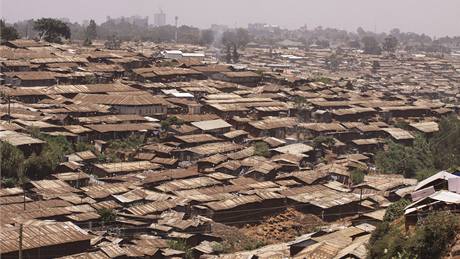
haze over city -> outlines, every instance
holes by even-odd
[[[354,31],[360,26],[369,31],[387,32],[393,28],[399,28],[403,31],[422,33],[432,36],[453,36],[460,35],[459,17],[460,7],[460,1],[454,0],[437,1],[433,0],[393,0],[383,1],[355,0],[345,1],[341,0],[307,1],[287,0],[283,1],[263,0],[245,0],[223,1],[209,0],[187,1],[172,0],[168,1],[144,0],[129,1],[115,0],[81,0],[77,1],[61,0],[42,0],[38,1],[22,0],[1,0],[1,15],[7,22],[44,17],[67,18],[73,21],[80,22],[84,20],[94,19],[99,23],[105,21],[107,16],[115,17],[136,15],[147,16],[153,21],[153,15],[161,8],[167,15],[167,23],[174,24],[174,16],[179,16],[179,24],[183,24],[206,28],[213,24],[222,24],[239,27],[246,27],[248,23],[260,22],[279,25],[284,28],[292,29],[307,25],[310,30],[317,26],[329,27]]]
[[[0,259],[74,259],[89,258],[150,259],[321,258],[325,259],[460,258],[460,0],[324,0],[320,1],[296,0],[131,0],[0,0]]]

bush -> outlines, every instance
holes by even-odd
[[[383,220],[387,222],[391,222],[400,217],[404,214],[404,208],[408,206],[411,202],[410,201],[405,199],[402,199],[390,205],[387,209],[384,216]]]
[[[89,150],[93,151],[95,150],[94,145],[90,144],[91,143],[83,142],[80,141],[74,144],[75,148],[74,147],[75,152],[80,152]]]
[[[73,152],[73,147],[71,143],[63,136],[52,136],[41,133],[39,129],[34,127],[27,128],[29,134],[34,137],[42,140],[46,142],[45,148],[42,151],[40,155],[41,159],[46,160],[46,162],[49,166],[51,168],[50,173],[62,162],[64,161],[65,156]]]
[[[449,168],[454,168],[460,165],[460,120],[454,116],[443,117],[439,125],[439,130],[429,141],[422,136],[418,135],[415,139],[412,147],[397,144],[393,142],[389,142],[388,146],[388,150],[384,151],[378,152],[375,158],[377,168],[384,173],[395,173],[402,174],[406,177],[415,177],[420,180],[424,179],[441,170],[445,170]],[[403,128],[406,126],[400,123],[398,126]]]
[[[184,122],[176,117],[177,116],[171,116],[166,119],[161,121],[160,123],[161,127],[163,130],[167,130],[169,129],[171,125],[182,125]]]
[[[16,183],[17,185],[17,179],[12,177],[11,177],[9,178],[5,178],[1,180],[1,184],[3,188],[10,188],[15,187]]]
[[[193,258],[193,252],[192,247],[187,244],[185,240],[181,239],[177,240],[168,240],[168,244],[169,248],[180,251],[184,251],[185,253],[185,257],[186,259]]]
[[[35,179],[42,179],[52,173],[52,166],[51,162],[47,157],[43,157],[43,155],[39,156],[37,156],[34,152],[31,156],[24,161],[24,173],[28,178]]]
[[[248,242],[245,242],[243,245],[243,249],[246,250],[251,251],[249,250],[254,250],[266,245],[266,243],[264,241],[260,240],[252,240]]]
[[[117,217],[116,213],[114,210],[105,208],[101,208],[103,209],[99,209],[97,212],[100,216],[101,217],[100,220],[105,224],[115,221]]]
[[[144,142],[144,136],[131,135],[128,138],[120,140],[114,140],[109,143],[109,149],[117,150],[136,149],[140,147]]]
[[[313,139],[313,144],[315,148],[319,148],[320,146],[325,145],[327,147],[331,147],[335,142],[334,138],[330,136],[319,136]]]
[[[391,226],[388,222],[382,222],[372,234],[368,246],[368,251],[367,258],[371,259],[378,258],[385,259],[389,259],[394,258],[398,254],[403,253],[404,249],[404,244],[405,240],[403,234],[399,228],[395,226]]]
[[[459,226],[458,221],[458,216],[448,212],[443,211],[439,212],[434,212],[430,214],[424,219],[419,221],[414,232],[408,232],[406,236],[402,231],[404,228],[404,221],[398,220],[391,222],[385,221],[378,225],[376,229],[372,234],[367,247],[368,251],[367,258],[382,258],[386,259],[395,258],[441,258],[455,238]]]
[[[320,82],[325,84],[329,84],[332,83],[332,79],[327,77],[320,77],[316,78],[312,81],[316,82]]]
[[[259,156],[268,157],[270,155],[269,148],[268,144],[260,141],[261,142],[256,142],[254,145],[254,155]]]
[[[417,172],[429,168],[433,168],[433,156],[430,148],[430,144],[421,136],[417,136],[414,141],[414,145],[410,147],[395,143],[391,141],[388,144],[388,149],[385,151],[381,151],[377,153],[375,159],[377,168],[382,172],[392,174],[394,173],[403,175],[408,178],[415,177]]]
[[[419,222],[415,233],[408,242],[407,251],[419,258],[440,258],[455,238],[459,226],[458,223],[458,216],[446,211],[442,211],[440,212],[435,212],[429,215],[423,220]]]
[[[24,156],[22,152],[16,147],[8,143],[4,142],[0,142],[0,150],[2,159],[1,160],[1,167],[2,177],[13,178],[18,178],[23,172],[23,166]]]
[[[352,184],[355,185],[362,183],[364,181],[365,173],[361,170],[356,169],[352,171],[350,176]]]
[[[435,168],[439,170],[443,170],[454,167],[460,166],[460,120],[454,116],[450,116],[442,119],[439,124],[439,130],[433,137],[431,141],[431,147],[434,158],[434,164]]]

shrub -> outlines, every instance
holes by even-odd
[[[169,248],[180,251],[184,251],[185,253],[185,257],[186,259],[190,259],[193,258],[193,252],[192,247],[187,244],[185,240],[181,239],[177,240],[170,240],[167,242],[169,247]]]
[[[32,179],[41,179],[47,176],[52,173],[52,165],[50,160],[42,155],[38,157],[34,152],[31,156],[24,161],[24,174],[28,177]]]
[[[387,209],[384,216],[383,220],[387,222],[391,222],[398,218],[404,214],[404,208],[410,204],[410,201],[405,199],[402,199],[390,205]]]
[[[97,212],[100,216],[101,217],[100,220],[105,224],[115,221],[117,216],[115,211],[111,209],[103,208],[101,210],[100,208]]]
[[[160,123],[161,127],[163,130],[167,130],[169,129],[171,125],[182,125],[183,123],[183,121],[179,119],[175,116],[171,116],[166,119],[161,121]]]
[[[368,246],[368,253],[367,258],[372,259],[376,258],[387,259],[393,258],[398,254],[403,253],[405,240],[403,235],[399,228],[395,226],[391,226],[388,222],[382,222],[372,234]]]
[[[420,220],[415,233],[408,242],[408,246],[407,250],[413,255],[419,258],[440,258],[455,238],[459,226],[458,223],[458,216],[446,211],[430,213],[424,220]]]
[[[396,220],[392,222],[385,221],[378,225],[376,229],[372,234],[367,247],[368,251],[367,258],[382,258],[386,259],[395,258],[441,258],[454,240],[459,226],[458,220],[458,216],[446,211],[432,213],[418,223],[415,230],[408,232],[405,236],[402,230],[404,229],[403,220]]]
[[[4,142],[0,142],[0,150],[2,159],[1,160],[1,171],[3,177],[12,178],[16,178],[23,174],[22,173],[24,157],[23,153],[16,147],[8,143]]]
[[[4,188],[10,188],[14,187],[17,183],[17,179],[12,177],[8,177],[10,178],[5,178],[1,180],[2,186]]]
[[[261,142],[256,142],[254,145],[254,155],[260,156],[267,157],[270,155],[269,148],[268,144],[260,141]]]
[[[319,136],[313,139],[313,144],[315,148],[319,148],[321,145],[325,145],[327,147],[331,147],[335,142],[334,138],[330,136]]]
[[[90,144],[91,143],[85,142],[80,141],[74,144],[75,148],[74,147],[75,152],[80,152],[89,150],[93,151],[95,150],[94,145]]]
[[[243,249],[248,251],[257,249],[267,244],[264,241],[260,240],[249,240],[243,244]]]
[[[352,184],[355,185],[362,183],[364,181],[365,173],[361,170],[356,169],[351,172],[350,176]]]

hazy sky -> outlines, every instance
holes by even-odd
[[[297,28],[306,24],[310,29],[318,26],[339,28],[354,31],[360,26],[367,30],[382,32],[397,27],[404,31],[411,31],[419,33],[425,33],[432,36],[460,35],[460,0],[314,0],[176,0],[48,0],[1,0],[0,10],[1,16],[9,22],[31,18],[48,17],[66,17],[73,21],[81,21],[93,18],[99,23],[105,21],[107,15],[112,17],[138,15],[149,16],[149,21],[153,23],[153,14],[162,8],[167,15],[167,22],[172,24],[175,15],[179,16],[179,24],[185,24],[206,28],[213,24],[224,24],[232,26],[246,27],[248,23],[257,22],[262,22],[279,25],[285,28]]]

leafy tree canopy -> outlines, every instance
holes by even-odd
[[[14,27],[8,26],[5,23],[5,21],[0,19],[0,39],[1,43],[8,41],[14,40],[19,38],[19,35],[17,31]]]
[[[19,177],[22,173],[24,157],[23,153],[16,147],[8,143],[4,142],[0,142],[1,162],[1,167],[2,177],[11,178],[15,178]]]
[[[57,19],[49,18],[42,18],[34,21],[34,29],[38,31],[40,38],[48,42],[55,43],[61,43],[63,38],[70,39],[71,35],[71,31],[67,24]]]
[[[384,50],[389,52],[393,52],[395,51],[397,47],[399,42],[398,41],[396,37],[392,35],[390,35],[384,39],[383,46],[382,46]]]

